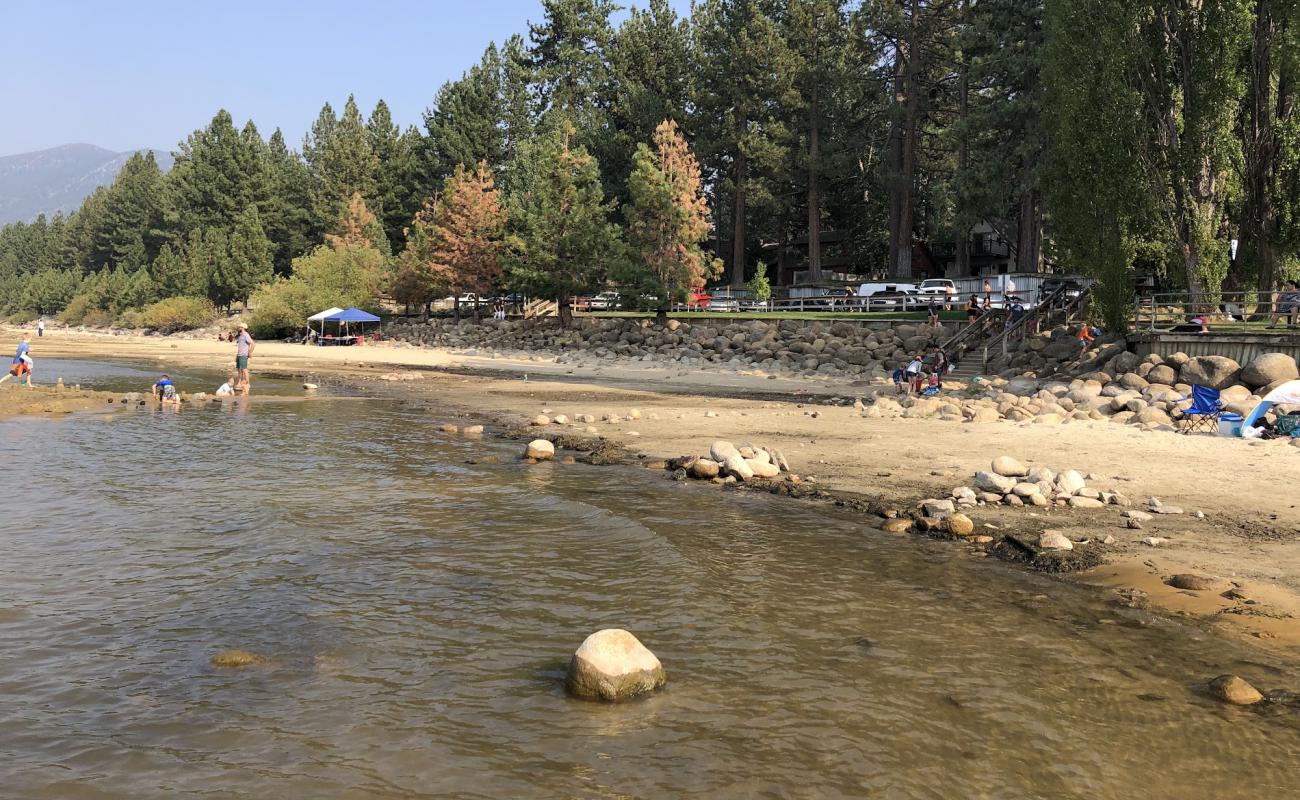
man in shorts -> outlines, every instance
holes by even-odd
[[[247,330],[247,324],[240,322],[239,331],[235,339],[237,346],[236,361],[237,379],[235,388],[238,393],[244,395],[249,394],[251,383],[249,373],[249,360],[256,344]]]
[[[1283,316],[1287,317],[1289,326],[1297,325],[1297,317],[1300,313],[1300,288],[1295,280],[1287,280],[1284,285],[1284,290],[1278,294],[1275,309],[1271,317],[1270,328],[1276,328],[1278,319]]]

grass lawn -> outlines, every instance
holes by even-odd
[[[777,311],[767,312],[745,311],[737,312],[701,311],[668,314],[670,318],[686,321],[701,319],[750,320],[816,320],[820,319],[849,321],[866,320],[926,321],[928,315],[925,311],[898,312],[847,312],[843,311],[807,312],[791,312]],[[632,318],[655,317],[655,312],[608,311],[604,312],[579,312],[576,316]],[[965,321],[965,310],[940,311],[940,320]]]

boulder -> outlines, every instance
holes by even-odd
[[[575,652],[570,662],[566,679],[566,690],[575,697],[612,702],[629,699],[656,690],[666,682],[666,676],[659,659],[632,634],[623,629],[605,629],[591,634]]]
[[[756,459],[746,459],[745,462],[750,469],[753,477],[768,479],[774,478],[779,476],[780,470],[778,466],[769,462],[755,458]]]
[[[741,456],[739,449],[729,441],[719,440],[712,443],[710,450],[710,454],[713,460],[725,464],[726,460],[731,456]]]
[[[720,474],[721,466],[718,462],[711,459],[696,459],[689,467],[688,471],[691,477],[703,480],[710,480],[717,477]]]
[[[1098,499],[1091,498],[1080,496],[1074,496],[1069,499],[1069,505],[1074,508],[1081,508],[1090,509],[1103,508],[1106,504]]]
[[[1180,369],[1180,380],[1185,383],[1205,386],[1214,389],[1224,389],[1237,382],[1241,370],[1237,362],[1224,356],[1200,356],[1189,359]]]
[[[1263,695],[1248,682],[1236,675],[1226,674],[1215,678],[1209,685],[1210,693],[1218,699],[1224,702],[1237,705],[1252,705],[1263,700]]]
[[[1076,493],[1085,486],[1085,481],[1081,474],[1075,470],[1066,470],[1057,476],[1056,483],[1057,488],[1062,492],[1071,495]]]
[[[975,476],[975,486],[982,491],[1004,494],[1012,491],[1017,482],[1015,478],[1003,476],[992,472],[979,471]]]
[[[1073,550],[1074,544],[1063,534],[1058,531],[1050,530],[1041,532],[1038,543],[1039,549],[1050,550]]]
[[[1158,384],[1171,385],[1176,382],[1178,375],[1175,369],[1167,364],[1161,364],[1152,368],[1145,377],[1149,384]]]
[[[461,431],[462,434],[468,436],[474,436],[483,434],[484,430],[484,425],[471,425],[464,427]]]
[[[921,502],[921,507],[923,514],[927,517],[942,518],[955,513],[955,507],[954,502],[950,499],[929,499]]]
[[[527,446],[525,451],[524,458],[530,458],[538,461],[553,460],[555,453],[555,447],[550,441],[542,439],[537,439],[530,442]]]
[[[972,535],[974,531],[974,524],[972,520],[964,514],[954,513],[946,518],[945,522],[948,532],[954,535],[964,537]]]
[[[529,423],[533,426],[546,426],[551,424],[551,418],[544,414],[539,414]]]
[[[910,531],[913,526],[912,520],[907,518],[897,518],[893,519],[886,519],[880,526],[881,530],[891,533],[904,533]]]
[[[1300,373],[1295,360],[1287,354],[1276,353],[1264,353],[1257,356],[1242,369],[1241,380],[1247,385],[1253,388],[1260,388],[1279,381],[1295,380],[1300,377]]]
[[[1123,387],[1138,391],[1145,389],[1149,384],[1148,380],[1136,373],[1126,373],[1120,377],[1119,382]]]
[[[1009,456],[1002,455],[993,459],[991,466],[991,471],[999,476],[1010,477],[1022,477],[1027,475],[1029,471],[1028,467],[1017,460]]]
[[[723,468],[728,475],[740,481],[745,481],[754,477],[754,473],[748,462],[737,452],[726,457],[723,461]]]
[[[1033,495],[1041,493],[1040,488],[1037,483],[1024,482],[1016,484],[1013,488],[1014,495],[1023,498],[1033,497]]]

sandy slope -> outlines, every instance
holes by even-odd
[[[319,348],[263,342],[253,357],[254,389],[258,369],[303,375],[339,373],[372,378],[393,369],[414,368],[425,377],[394,390],[426,396],[465,412],[525,420],[546,409],[568,414],[625,414],[637,407],[643,416],[633,422],[595,423],[601,434],[657,457],[706,453],[711,440],[751,441],[782,448],[798,475],[813,476],[826,488],[868,493],[905,505],[964,484],[995,455],[1008,454],[1030,463],[1094,474],[1090,486],[1121,491],[1138,501],[1152,495],[1187,509],[1188,515],[1158,517],[1139,531],[1121,528],[1118,510],[1095,511],[979,509],[971,514],[977,524],[999,524],[1013,516],[1020,525],[1034,512],[1033,524],[1098,537],[1110,534],[1117,539],[1111,563],[1075,578],[1117,590],[1141,589],[1154,606],[1210,619],[1259,643],[1300,655],[1300,494],[1300,448],[1283,443],[1144,432],[1103,421],[1050,426],[1001,422],[977,425],[928,420],[871,420],[861,418],[850,405],[825,406],[831,395],[851,400],[873,387],[841,380],[772,380],[761,374],[655,368],[639,364],[577,369],[544,361],[497,359],[405,347]],[[34,355],[155,359],[161,363],[234,364],[232,343],[50,333],[34,345]],[[1241,582],[1259,602],[1251,605],[1209,593],[1184,592],[1165,585],[1162,579],[1179,571],[1213,574]],[[1168,543],[1153,549],[1138,541],[1149,534],[1168,538]],[[1194,509],[1206,513],[1204,521],[1190,516]]]

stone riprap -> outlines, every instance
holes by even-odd
[[[386,336],[398,343],[466,350],[466,354],[507,357],[549,355],[564,363],[607,363],[609,359],[764,370],[772,374],[821,374],[886,378],[894,367],[944,340],[951,332],[920,324],[899,324],[887,329],[874,329],[861,324],[840,321],[758,320],[669,320],[665,322],[644,318],[578,318],[570,328],[560,328],[554,321],[434,320],[397,320],[386,325]]]

